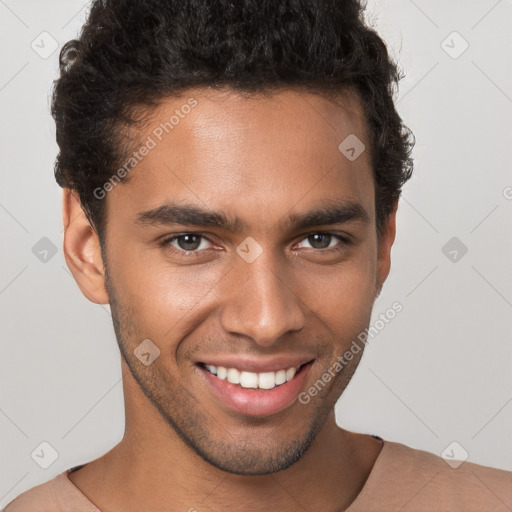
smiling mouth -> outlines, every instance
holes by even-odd
[[[248,389],[256,389],[269,390],[282,385],[294,379],[301,369],[312,362],[312,361],[299,366],[280,369],[276,371],[264,372],[252,372],[240,370],[236,368],[229,368],[201,363],[200,366],[220,380],[224,380],[232,384]]]

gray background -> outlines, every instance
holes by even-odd
[[[338,423],[351,430],[370,433],[441,455],[447,447],[472,462],[512,470],[512,346],[511,341],[512,293],[512,177],[511,173],[512,75],[512,2],[508,0],[450,1],[390,0],[369,3],[368,15],[407,74],[400,87],[398,110],[417,138],[415,175],[405,188],[398,214],[398,237],[392,252],[393,268],[374,310],[376,318],[398,300],[404,310],[372,339],[356,375],[337,406]],[[87,4],[79,0],[0,0],[0,156],[1,160],[0,219],[2,242],[0,273],[1,348],[0,365],[0,508],[26,489],[50,479],[67,468],[100,457],[122,438],[124,422],[120,361],[108,307],[91,304],[81,294],[66,266],[62,251],[61,191],[52,177],[56,150],[54,123],[49,114],[49,90],[57,72],[58,49],[48,56],[54,39],[59,46],[76,35],[85,18]],[[52,463],[52,451],[43,445],[46,461],[38,460],[42,442],[48,442],[59,455],[46,470],[39,465]],[[457,237],[454,247],[443,248],[452,237]],[[463,256],[461,243],[469,249]]]

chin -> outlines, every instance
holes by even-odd
[[[201,442],[197,439],[193,440],[182,437],[188,446],[194,450],[200,457],[211,465],[224,472],[244,476],[260,476],[272,474],[287,469],[299,460],[309,448],[313,442],[322,425],[308,425],[305,431],[294,440],[287,439],[283,440],[273,437],[272,442],[261,438],[257,441],[251,442],[250,438],[241,436],[232,437],[226,434],[227,439],[233,439],[233,443],[227,443],[226,440],[216,443],[209,437],[206,443]],[[240,443],[235,442],[240,438]]]

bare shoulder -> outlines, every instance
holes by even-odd
[[[2,512],[27,512],[37,510],[41,512],[50,511],[52,506],[54,505],[52,498],[52,490],[55,484],[54,480],[50,480],[25,491],[18,496],[5,507]]]
[[[402,480],[410,486],[416,493],[414,500],[438,506],[437,510],[458,510],[471,511],[475,510],[502,511],[512,510],[512,472],[467,461],[457,460],[456,453],[448,452],[441,456],[425,451],[413,448],[397,443],[391,443],[390,453],[395,456],[396,469]]]
[[[403,510],[409,512],[423,512],[427,511],[446,512],[508,512],[512,511],[512,472],[465,461],[457,461],[456,453],[449,453],[442,456],[396,442],[386,441],[363,490],[349,509],[350,512],[382,512],[382,510]]]
[[[82,494],[78,490],[69,480],[66,472],[63,472],[52,479],[46,482],[31,488],[19,495],[6,506],[2,512],[99,512],[97,508]]]

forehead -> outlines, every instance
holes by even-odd
[[[183,201],[209,210],[226,212],[251,226],[266,230],[286,215],[302,211],[327,199],[345,199],[360,202],[367,211],[370,218],[374,217],[374,193],[368,132],[361,106],[356,96],[349,91],[334,100],[297,90],[286,90],[266,95],[248,95],[230,90],[191,89],[179,97],[167,98],[147,116],[143,127],[138,129],[133,150],[138,154],[133,166],[127,165],[129,180],[108,193],[109,218],[121,215],[134,221],[138,212],[155,208],[167,202]]]

